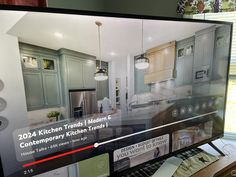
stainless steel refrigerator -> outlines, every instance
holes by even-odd
[[[97,113],[97,102],[96,89],[83,89],[79,90],[69,90],[70,108],[70,117],[73,118],[80,118],[86,115]]]

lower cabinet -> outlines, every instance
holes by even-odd
[[[41,108],[44,106],[44,99],[43,88],[42,77],[40,72],[24,72],[23,74],[24,78],[25,92],[26,96],[27,108],[29,110]]]

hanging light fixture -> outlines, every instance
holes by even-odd
[[[102,25],[102,23],[97,21],[95,23],[98,27],[98,39],[99,45],[98,43],[99,47],[99,56],[100,64],[99,68],[94,75],[95,80],[98,81],[103,81],[108,79],[108,76],[107,72],[105,68],[102,68],[101,63],[101,45],[100,32],[100,28]]]
[[[143,19],[142,21],[142,36],[141,36],[142,38],[141,43],[142,49],[142,53],[137,59],[136,57],[135,63],[135,67],[138,69],[147,69],[149,66],[149,60],[146,56],[145,58],[145,53],[143,51]]]

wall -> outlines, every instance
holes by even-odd
[[[101,11],[108,12],[123,13],[138,14],[146,15],[167,16],[174,17],[179,16],[176,12],[178,0],[158,0],[160,1],[154,0],[71,0],[67,1],[63,0],[48,0],[48,6],[50,7],[63,8],[75,9],[84,10]]]
[[[109,67],[110,79],[109,77],[110,82],[109,87],[109,94],[112,104],[113,109],[115,106],[116,101],[115,97],[116,93],[116,85],[115,87],[116,78],[119,78],[120,80],[120,107],[122,114],[126,114],[127,110],[126,95],[127,90],[126,87],[127,68],[127,58],[120,58],[120,59],[110,62]]]
[[[12,136],[13,136],[12,132],[16,129],[27,127],[27,115],[25,95],[23,82],[23,78],[21,68],[19,49],[18,42],[17,38],[15,37],[4,34],[0,34],[0,55],[1,53],[0,61],[1,65],[0,66],[0,77],[5,84],[4,90],[0,93],[0,97],[4,98],[7,103],[7,107],[4,111],[0,113],[0,115],[6,117],[9,121],[9,126],[4,130],[0,132],[0,139],[4,141],[7,146],[0,146],[0,150],[1,154],[2,161],[7,162],[7,159],[11,159],[11,165],[3,164],[6,174],[4,175],[8,175],[12,172],[10,171],[20,169],[19,165],[16,159],[14,145]],[[15,159],[15,165],[13,159]]]
[[[0,146],[0,152],[5,152],[0,154],[2,161],[6,162],[12,158],[11,165],[3,165],[7,176],[11,173],[11,170],[16,170],[20,168],[18,165],[17,160],[15,160],[15,164],[13,159],[16,159],[14,145],[12,136],[13,136],[12,132],[16,129],[22,128],[27,126],[27,115],[25,95],[23,82],[23,78],[21,68],[19,48],[18,43],[18,38],[5,34],[19,19],[26,14],[22,12],[14,13],[6,11],[0,13],[0,19],[1,23],[0,28],[0,55],[1,53],[0,62],[0,78],[4,83],[4,89],[0,93],[0,97],[4,98],[7,102],[7,106],[0,114],[2,116],[8,119],[9,123],[8,127],[0,132],[0,139],[4,141],[5,144],[8,144],[8,146]]]

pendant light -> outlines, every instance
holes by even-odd
[[[145,58],[145,55],[143,51],[143,19],[142,22],[142,37],[141,35],[142,39],[141,42],[142,50],[142,54],[137,58],[136,58],[135,62],[135,66],[136,68],[141,70],[146,69],[149,67],[149,60],[146,56]]]
[[[101,63],[101,45],[100,32],[100,28],[102,25],[102,23],[97,21],[94,23],[97,25],[98,29],[98,39],[99,45],[98,43],[99,47],[99,56],[100,64],[99,68],[94,75],[95,80],[98,81],[103,81],[108,79],[108,75],[106,69],[104,68],[102,68]]]

